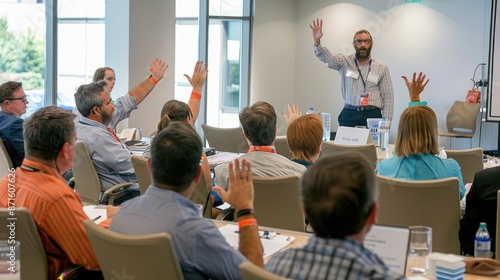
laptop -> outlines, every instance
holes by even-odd
[[[409,228],[381,225],[375,224],[365,237],[364,246],[379,256],[389,268],[392,271],[400,275],[405,275],[409,246],[410,232]]]

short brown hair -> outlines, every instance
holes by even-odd
[[[0,85],[0,102],[2,102],[9,99],[9,98],[13,98],[13,96],[14,92],[15,92],[22,87],[22,83],[20,82],[13,81],[9,81]]]
[[[257,146],[269,146],[274,142],[276,135],[277,116],[274,107],[269,103],[262,101],[257,101],[252,106],[243,108],[239,115],[240,122],[245,133],[252,145]]]
[[[310,167],[303,175],[300,182],[300,191],[304,212],[314,231],[316,236],[327,238],[343,238],[347,236],[360,233],[363,228],[377,198],[377,187],[373,168],[365,156],[357,152],[340,152],[322,158]]]
[[[396,157],[406,157],[412,154],[438,154],[438,130],[436,114],[432,109],[426,106],[417,106],[409,107],[402,113],[399,124],[395,147]]]
[[[353,38],[353,42],[354,40],[356,36],[356,35],[361,34],[367,34],[369,35],[371,40],[373,40],[372,36],[368,30],[364,29],[360,30],[359,30],[354,34]]]
[[[322,120],[317,114],[307,114],[299,117],[290,123],[287,130],[287,140],[289,148],[291,151],[294,159],[305,160],[311,162],[311,158],[318,153],[318,148],[322,144],[323,132],[323,127]]]

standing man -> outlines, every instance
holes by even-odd
[[[338,53],[333,54],[326,48],[320,45],[320,41],[323,36],[321,19],[316,19],[311,26],[314,42],[314,49],[316,56],[330,68],[339,71],[341,82],[341,90],[345,105],[338,118],[339,125],[353,127],[367,125],[366,118],[380,118],[384,115],[388,120],[392,120],[394,109],[394,95],[392,83],[389,71],[386,65],[378,61],[371,58],[371,50],[373,46],[372,35],[366,30],[360,30],[355,33],[353,41],[353,46],[356,54],[346,55]]]

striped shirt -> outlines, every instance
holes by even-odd
[[[361,106],[361,95],[366,92],[369,92],[368,101],[368,105],[379,107],[383,114],[388,120],[392,120],[394,111],[394,92],[390,73],[387,66],[379,61],[371,59],[366,63],[359,67],[363,78],[359,77],[356,79],[346,76],[348,72],[358,73],[356,62],[355,54],[348,55],[332,53],[325,47],[319,45],[314,48],[315,53],[319,60],[325,63],[330,68],[338,71],[340,76],[341,90],[345,104],[356,106]],[[368,79],[370,73],[379,78],[375,81]],[[365,88],[362,80],[367,84]]]
[[[99,266],[90,242],[83,226],[83,221],[88,219],[83,210],[81,201],[77,193],[67,186],[63,178],[54,168],[25,158],[22,164],[34,168],[34,172],[18,167],[11,177],[5,176],[0,182],[0,207],[7,208],[9,194],[8,187],[15,187],[15,200],[11,201],[15,203],[15,207],[25,207],[29,209],[37,226],[40,237],[47,255],[48,269],[48,279],[54,279],[70,264],[82,265],[86,268],[92,270],[98,270]]]
[[[351,280],[368,279],[404,279],[404,277],[393,274],[378,256],[353,239],[348,238],[338,239],[329,239],[312,236],[308,241],[306,246],[299,248],[291,248],[273,255],[267,264],[265,269],[289,279],[347,279]]]

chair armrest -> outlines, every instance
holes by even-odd
[[[117,184],[107,189],[103,194],[102,200],[103,202],[107,196],[108,198],[108,205],[113,205],[114,200],[115,196],[124,192],[131,186],[135,183],[130,182],[127,182],[123,183]]]
[[[226,209],[221,211],[216,218],[216,220],[219,220],[232,221],[235,219],[234,214],[235,209],[233,208],[228,208]]]

